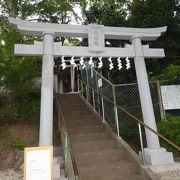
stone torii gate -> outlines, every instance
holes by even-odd
[[[43,36],[43,42],[32,45],[25,45],[15,44],[15,54],[19,56],[43,56],[42,63],[42,75],[41,98],[40,125],[40,129],[39,146],[47,146],[52,145],[53,115],[53,77],[54,57],[64,56],[91,57],[111,57],[134,58],[136,72],[143,115],[144,121],[148,126],[157,131],[156,125],[150,92],[147,73],[144,58],[163,58],[165,55],[163,49],[152,49],[147,46],[142,46],[142,41],[154,41],[166,31],[166,27],[148,29],[113,27],[107,27],[100,25],[70,25],[60,24],[38,23],[31,22],[9,18],[9,22],[24,35]],[[149,130],[145,129],[147,144],[147,148],[144,149],[145,163],[153,165],[174,163],[172,153],[166,151],[166,149],[160,147],[159,138]],[[72,47],[62,46],[59,44],[54,42],[54,37],[77,37],[88,38],[89,47]],[[124,48],[112,48],[105,47],[105,39],[112,39],[129,40],[132,45],[129,45]]]

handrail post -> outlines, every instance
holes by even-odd
[[[102,108],[102,112],[103,122],[105,122],[105,118],[104,109],[104,100],[102,96],[101,98]]]
[[[88,86],[86,84],[86,94],[87,102],[89,102],[89,101],[88,98],[89,100],[88,93]]]
[[[78,93],[80,91],[80,87],[79,78],[79,74],[78,76],[77,83],[78,89]]]
[[[83,82],[81,80],[81,91],[83,97]]]
[[[94,89],[92,89],[93,102],[93,107],[95,111],[95,100]]]
[[[67,173],[68,169],[67,171],[68,167],[68,149],[67,136],[68,135],[64,134],[64,142],[65,140],[64,145],[65,148],[64,149],[65,152],[64,153],[65,167],[65,176],[67,176],[68,171]]]
[[[89,87],[88,89],[89,83],[89,77],[88,73],[89,65],[86,69],[86,76],[87,80],[86,91],[86,96],[88,103],[89,101]]]
[[[141,125],[142,124],[138,123],[139,135],[141,147],[142,158],[142,162],[144,166],[145,164],[144,151],[143,143],[142,134]]]
[[[96,75],[96,85],[97,93],[98,107],[98,112],[100,115],[100,109],[99,104],[100,106],[99,93],[98,85],[98,81],[97,72]]]
[[[118,139],[120,136],[119,128],[119,124],[118,111],[116,105],[115,105],[114,105],[114,108],[115,120],[117,129],[117,133]],[[112,87],[113,93],[113,103],[116,104],[115,89],[114,84]]]
[[[161,92],[160,83],[158,79],[156,82],[158,94],[159,105],[160,111],[161,119],[165,119],[164,118],[166,119],[166,115],[165,111],[163,107],[162,97]]]

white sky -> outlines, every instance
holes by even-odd
[[[81,20],[78,20],[78,23],[75,19],[74,17],[71,23],[70,21],[70,24],[81,24],[82,22],[82,17],[83,19],[81,10],[80,5],[76,4],[78,5],[74,5],[76,6],[72,9],[76,12],[74,13],[77,13]]]

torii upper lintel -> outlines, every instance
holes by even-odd
[[[162,33],[166,32],[167,28],[167,26],[156,28],[133,28],[115,27],[111,27],[100,25],[76,25],[62,24],[31,22],[17,19],[9,17],[9,22],[17,29],[23,34],[26,35],[41,36],[43,32],[54,32],[55,36],[64,37],[80,37],[87,38],[88,36],[89,29],[92,27],[96,27],[100,29],[104,35],[105,39],[111,39],[130,40],[133,36],[137,36],[141,37],[141,40],[146,41],[151,41],[155,40],[159,37],[160,37]]]

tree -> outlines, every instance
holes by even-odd
[[[32,108],[34,108],[34,100],[33,101],[34,95],[32,90],[33,86],[32,82],[33,78],[37,77],[41,75],[41,58],[23,57],[14,57],[14,44],[22,43],[27,44],[32,44],[34,40],[42,39],[38,37],[22,36],[9,25],[7,18],[9,16],[16,18],[26,19],[30,19],[32,21],[37,21],[57,23],[70,23],[72,13],[75,15],[73,11],[73,2],[66,0],[28,0],[2,0],[0,3],[0,51],[1,55],[0,60],[0,86],[5,88],[9,93],[10,102],[11,102],[10,106],[15,109],[13,118],[20,111],[19,115],[25,114],[30,114],[31,110],[29,105],[32,101]],[[60,41],[57,38],[56,41]],[[37,105],[36,101],[35,105]]]
[[[101,0],[99,1],[95,0],[91,0],[89,4],[87,2],[84,4],[82,4],[83,13],[84,15],[86,25],[87,24],[93,23],[102,24],[108,26],[123,26],[125,23],[125,18],[127,14],[126,12],[125,5],[127,1],[123,0]]]
[[[130,15],[128,21],[129,21],[129,25],[135,27],[147,27],[151,28],[154,27],[165,26],[171,24],[174,19],[174,13],[175,1],[173,0],[156,0],[158,1],[150,0],[133,0],[133,2],[129,4],[128,8],[130,12]]]
[[[180,6],[179,1],[175,0],[155,0],[157,1],[151,0],[133,0],[133,2],[129,4],[128,8],[130,12],[129,19],[128,17],[129,26],[138,27],[156,27],[167,26],[167,32],[157,41],[149,44],[153,47],[160,47],[165,49],[166,57],[164,60],[161,60],[147,61],[147,66],[149,71],[153,73],[153,75],[157,75],[162,73],[163,70],[167,68],[170,64],[179,65],[180,63],[180,38],[176,38],[180,36],[180,25],[179,27],[180,20],[179,16],[180,12]],[[172,65],[171,68],[172,70]]]
[[[105,25],[110,26],[124,26],[144,28],[151,28],[155,27],[168,26],[167,32],[160,37],[157,41],[153,42],[147,42],[151,47],[158,48],[165,48],[166,59],[155,59],[146,61],[147,67],[149,73],[154,75],[158,75],[162,73],[163,69],[167,69],[170,64],[176,65],[175,66],[180,64],[180,38],[176,38],[180,36],[180,29],[179,25],[180,21],[180,5],[178,0],[144,0],[122,1],[124,0],[114,1],[110,0],[100,1],[92,0],[82,6],[83,12],[85,19],[85,23],[96,23]],[[110,71],[110,73],[116,83],[121,82],[130,82],[135,81],[134,68],[128,72],[128,76],[126,72],[114,70],[112,74]],[[114,41],[110,40],[106,46],[123,47],[126,42],[120,41]],[[118,81],[119,78],[122,81]]]
[[[7,21],[6,17],[9,13],[9,15],[15,17],[19,16],[21,7],[23,9],[24,8],[24,4],[23,3],[20,7],[20,1],[2,1],[1,5],[3,6],[2,13],[3,15],[0,20],[1,20],[0,29],[0,41],[5,43],[3,43],[0,47],[1,55],[1,62],[0,67],[1,75],[0,79],[2,87],[3,86],[10,92],[11,96],[11,102],[14,102],[17,96],[21,96],[27,94],[31,91],[32,87],[32,78],[39,75],[39,66],[36,62],[40,59],[25,58],[15,57],[14,54],[14,44],[17,43],[24,42],[28,43],[33,41],[33,38],[29,37],[25,38],[16,31],[10,27],[9,23]]]

